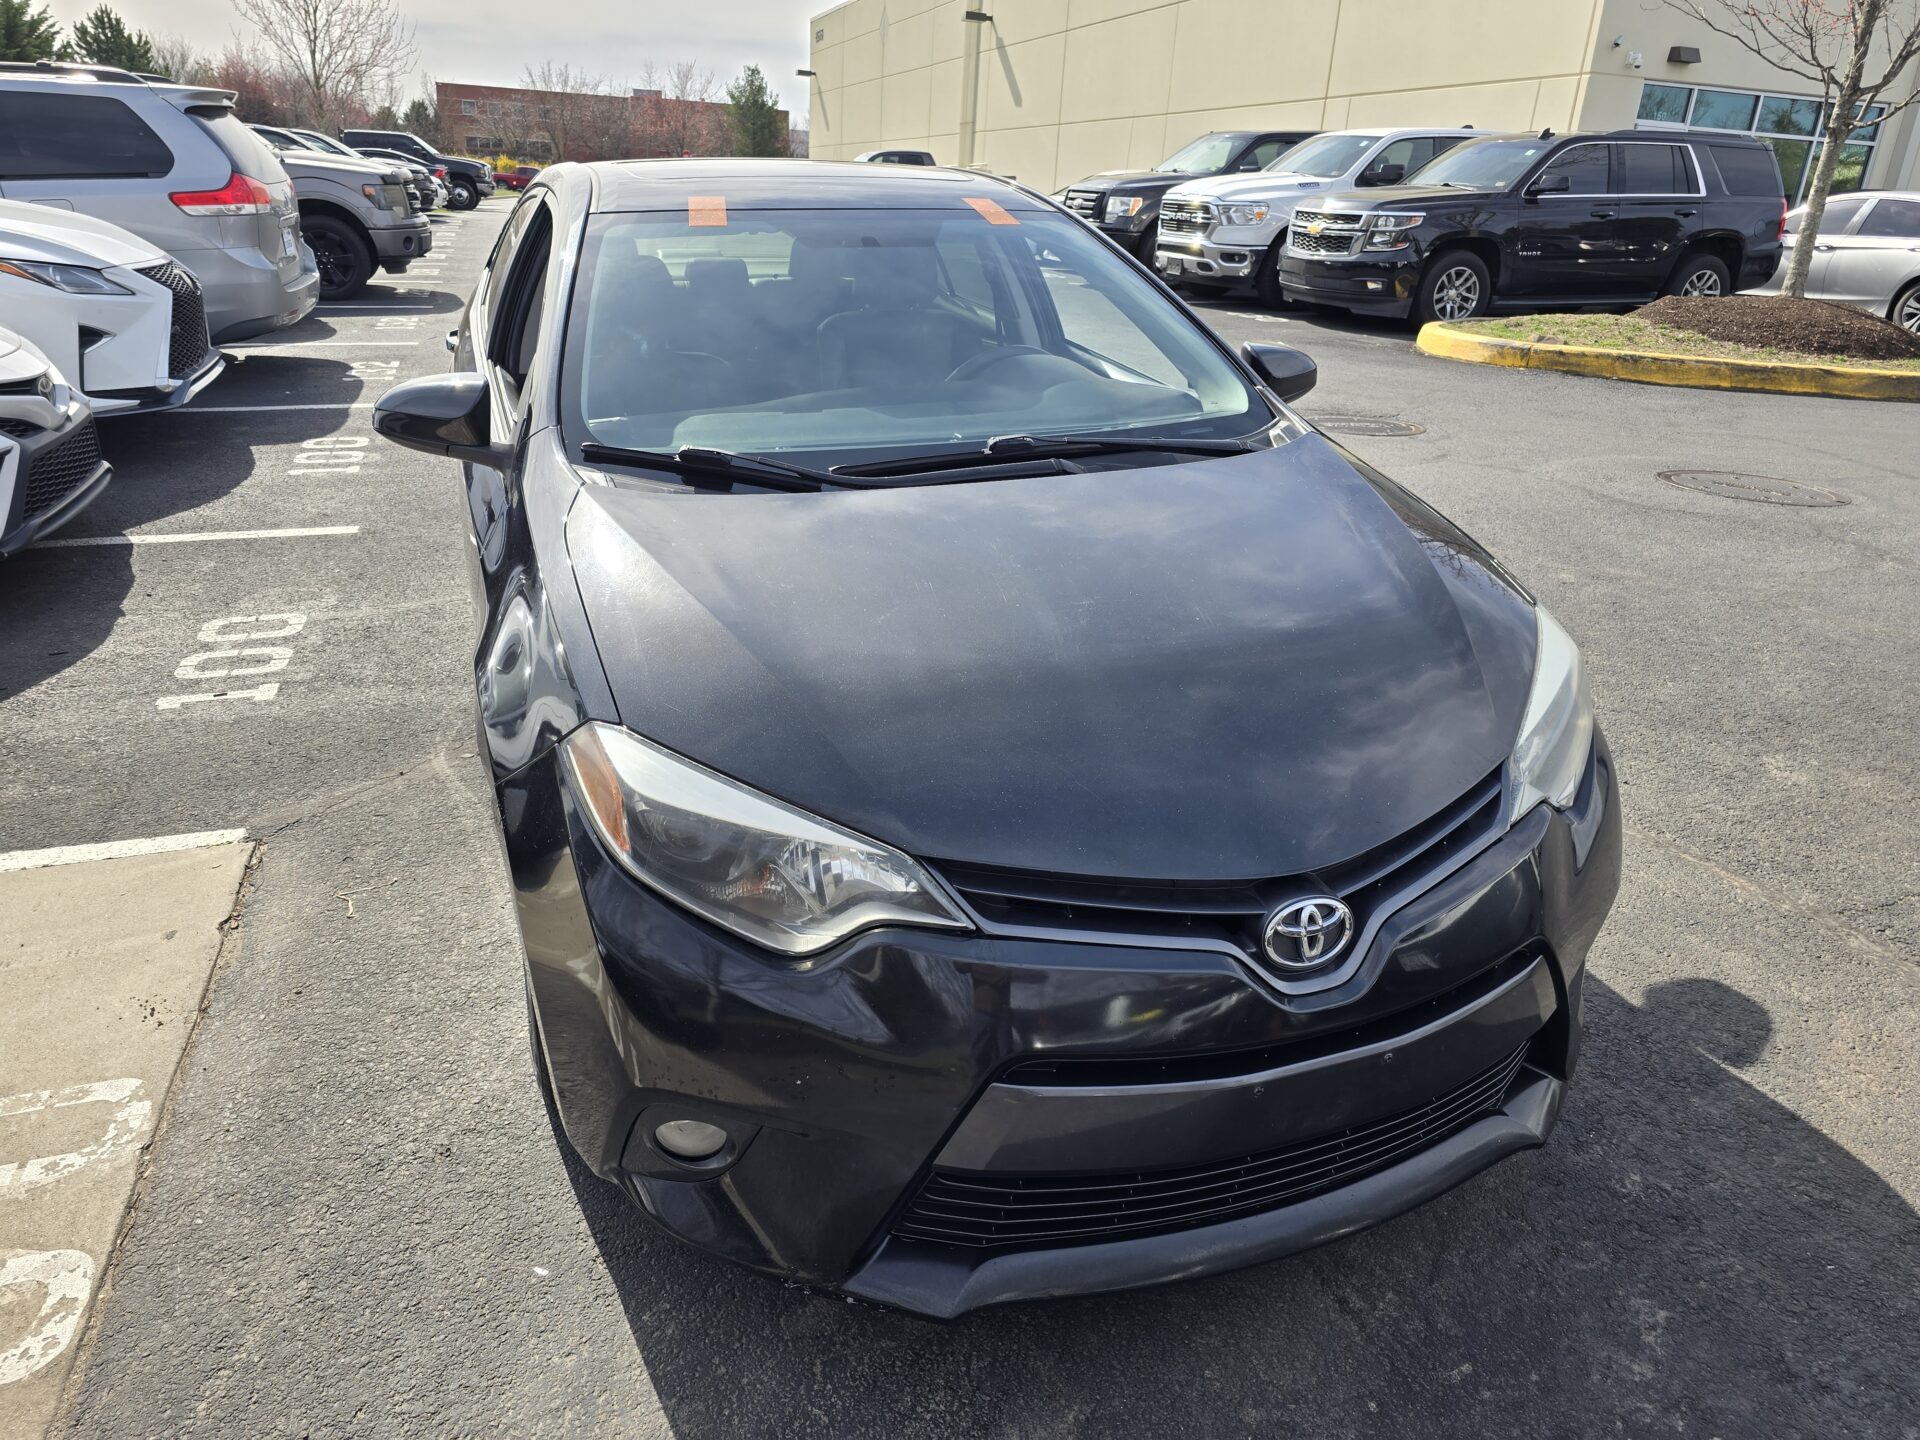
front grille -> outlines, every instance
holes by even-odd
[[[994,1250],[1068,1246],[1184,1230],[1276,1209],[1324,1193],[1391,1166],[1454,1135],[1501,1104],[1524,1058],[1525,1045],[1454,1089],[1424,1105],[1377,1121],[1264,1152],[1235,1156],[1211,1164],[1170,1170],[1046,1175],[932,1170],[894,1227],[893,1234],[903,1239],[971,1250]]]
[[[1289,248],[1301,254],[1330,254],[1345,255],[1351,253],[1358,232],[1324,231],[1318,234],[1309,233],[1298,224],[1296,216],[1296,222],[1289,232]]]
[[[170,261],[163,264],[139,268],[137,272],[165,285],[173,293],[168,362],[168,375],[177,379],[190,377],[202,368],[211,349],[202,290],[198,281],[190,272]]]
[[[1096,222],[1100,219],[1099,213],[1104,200],[1104,192],[1084,189],[1069,189],[1065,194],[1064,203],[1067,208],[1084,219]]]
[[[1108,880],[935,861],[935,867],[989,926],[1010,930],[1157,938],[1233,946],[1257,965],[1264,921],[1281,902],[1316,892],[1337,896],[1351,907],[1360,931],[1379,907],[1405,891],[1425,887],[1496,834],[1501,816],[1502,777],[1497,770],[1434,816],[1378,847],[1308,874],[1231,882]]]
[[[1160,220],[1161,235],[1191,236],[1198,237],[1206,234],[1213,220],[1212,206],[1204,202],[1174,200],[1163,203]]]
[[[84,483],[93,473],[100,460],[100,452],[93,419],[89,418],[82,421],[72,434],[39,452],[29,465],[20,488],[23,496],[21,520],[31,519],[56,507]]]
[[[42,427],[23,420],[0,418],[0,433],[19,438],[23,438],[37,433]]]

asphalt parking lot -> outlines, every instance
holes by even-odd
[[[441,340],[511,203],[499,198],[439,226],[431,264],[304,321],[297,338],[257,346],[192,408],[106,428],[114,485],[60,540],[0,568],[0,745],[10,778],[0,851],[237,829],[257,843],[252,872],[66,1387],[63,1433],[80,1435],[1329,1436],[1920,1436],[1920,765],[1913,714],[1920,697],[1920,419],[1903,406],[1664,390],[1430,360],[1397,327],[1209,301],[1205,315],[1227,338],[1291,342],[1316,355],[1323,379],[1301,408],[1495,549],[1583,644],[1625,791],[1628,873],[1593,961],[1584,1063],[1555,1138],[1402,1219],[1299,1258],[1155,1291],[984,1311],[942,1327],[745,1273],[667,1241],[559,1147],[529,1065],[516,936],[484,770],[473,749],[465,505],[455,466],[369,440],[368,410],[387,384],[445,368]],[[1662,470],[1757,472],[1824,489],[1847,503],[1813,508],[1728,499],[1667,484]],[[269,636],[270,651],[234,657],[234,636]]]

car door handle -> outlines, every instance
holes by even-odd
[[[459,329],[455,328],[448,331],[445,336],[445,346],[450,353],[457,351],[458,345]]]
[[[1615,218],[1617,211],[1609,209],[1595,209],[1590,212],[1593,218],[1599,218],[1606,219]]]
[[[1816,243],[1813,248],[1818,252],[1830,252],[1836,249],[1835,245],[1824,243]]]
[[[1685,218],[1691,218],[1697,215],[1697,210],[1689,208],[1690,209],[1680,209],[1675,212],[1678,217]]]

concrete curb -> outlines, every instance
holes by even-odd
[[[1529,368],[1658,385],[1767,392],[1871,400],[1920,401],[1920,372],[1832,367],[1806,364],[1698,357],[1510,340],[1472,332],[1444,322],[1424,324],[1415,343],[1420,351],[1443,358],[1513,368]]]

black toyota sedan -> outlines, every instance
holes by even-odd
[[[1139,264],[1043,197],[975,172],[797,162],[701,160],[552,166],[521,198],[456,335],[455,373],[397,386],[375,411],[380,434],[464,462],[481,614],[474,677],[525,948],[536,1065],[571,1146],[674,1235],[741,1264],[937,1317],[1001,1301],[1139,1286],[1274,1258],[1381,1221],[1548,1137],[1579,1049],[1583,963],[1619,883],[1617,786],[1573,641],[1482,548],[1413,495],[1329,441],[1288,407],[1313,383],[1312,362],[1278,346],[1229,351]]]

